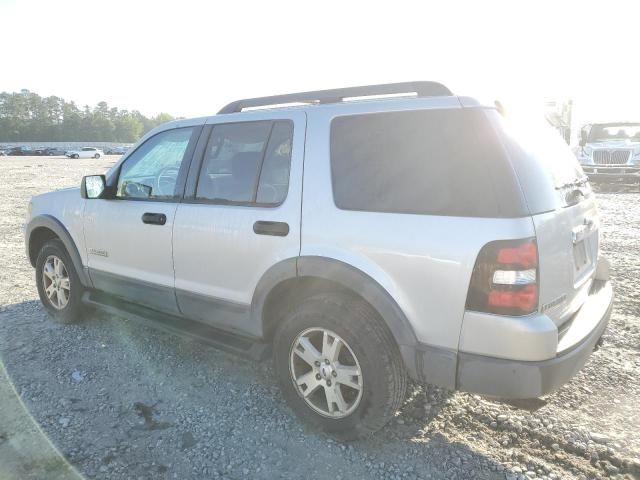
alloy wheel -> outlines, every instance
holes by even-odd
[[[45,261],[43,266],[42,275],[43,289],[51,305],[58,310],[64,309],[69,301],[71,289],[69,274],[62,260],[58,257],[54,255],[49,255]]]
[[[352,413],[358,406],[362,397],[363,389],[363,377],[359,362],[353,351],[344,339],[332,331],[321,328],[310,328],[300,333],[293,342],[290,354],[290,375],[297,392],[310,408],[323,416],[333,418],[343,418]]]

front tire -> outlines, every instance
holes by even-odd
[[[285,399],[300,419],[314,428],[326,431],[340,440],[350,440],[366,437],[383,427],[400,407],[405,397],[407,376],[398,348],[390,332],[375,310],[361,299],[341,294],[319,294],[305,300],[286,315],[276,334],[274,345],[274,365]]]
[[[79,155],[77,154],[75,154],[73,155],[72,156],[73,159],[78,159],[79,157]]]
[[[80,320],[82,311],[82,294],[84,290],[73,264],[62,242],[57,238],[44,244],[39,253],[36,262],[36,281],[39,295],[42,303],[50,316],[61,323],[73,323]]]
[[[100,158],[100,154],[97,153],[94,155],[94,159],[98,159]]]

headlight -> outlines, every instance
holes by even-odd
[[[591,147],[583,147],[582,150],[582,156],[589,157],[590,157],[593,151]]]

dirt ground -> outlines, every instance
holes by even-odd
[[[611,261],[616,294],[615,309],[601,349],[594,353],[588,365],[558,392],[546,398],[517,407],[471,395],[412,384],[405,404],[395,419],[372,439],[341,445],[320,434],[302,428],[282,399],[269,363],[251,363],[207,346],[138,325],[128,319],[93,312],[79,325],[58,325],[49,319],[38,301],[33,270],[25,257],[22,230],[29,197],[43,191],[78,185],[83,174],[102,173],[116,159],[72,160],[56,157],[0,157],[0,360],[0,478],[160,478],[322,478],[457,479],[594,478],[640,478],[640,193],[599,193],[597,197],[602,216],[602,250]]]

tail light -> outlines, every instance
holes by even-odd
[[[536,311],[538,307],[538,252],[535,238],[518,240],[496,241],[486,244],[479,253],[472,275],[466,303],[467,310],[506,315],[525,315]]]

